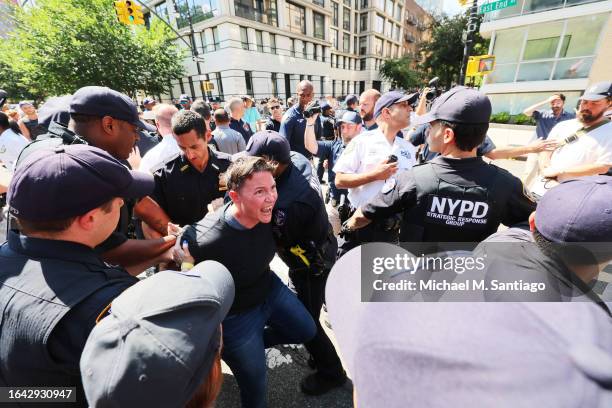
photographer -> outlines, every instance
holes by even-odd
[[[279,132],[283,136],[289,141],[291,150],[302,154],[311,160],[312,154],[304,147],[304,133],[307,125],[306,122],[307,117],[311,117],[315,113],[320,113],[321,109],[316,102],[313,106],[309,106],[314,97],[314,88],[310,81],[304,80],[299,83],[297,87],[297,97],[298,103],[287,110],[283,118]],[[314,126],[315,133],[319,139],[321,132],[321,125],[320,121],[315,121],[315,123],[309,126]],[[306,110],[307,106],[311,109]]]

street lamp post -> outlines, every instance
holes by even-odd
[[[461,85],[464,85],[465,81],[465,76],[467,67],[468,59],[472,50],[474,42],[474,37],[477,30],[478,15],[477,14],[478,4],[478,0],[473,0],[469,15],[467,29],[465,39],[464,53],[461,65],[459,81],[457,82]]]

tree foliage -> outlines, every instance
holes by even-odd
[[[388,59],[384,61],[380,68],[379,72],[381,77],[390,82],[391,82],[394,87],[399,87],[407,90],[413,88],[417,88],[421,85],[422,79],[422,74],[412,68],[414,62],[412,57],[408,56],[404,56],[396,59]]]
[[[467,28],[468,12],[462,15],[437,17],[432,26],[432,37],[430,41],[422,45],[421,50],[424,54],[424,61],[421,66],[429,78],[437,76],[440,78],[440,85],[448,87],[458,82],[459,76],[464,50],[464,44],[462,39],[463,31]],[[472,50],[471,55],[479,55],[486,54],[488,50],[488,40],[483,39],[477,31],[475,35],[475,42]]]
[[[153,19],[149,30],[143,26],[129,27],[118,22],[112,0],[37,0],[35,6],[16,9],[14,13],[15,25],[8,38],[0,43],[0,55],[10,75],[0,74],[0,88],[6,87],[19,93],[13,97],[59,95],[72,93],[80,87],[91,85],[107,86],[133,96],[139,90],[152,94],[161,94],[168,90],[170,79],[182,76],[182,51],[174,44],[172,32],[160,21]]]

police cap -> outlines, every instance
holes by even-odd
[[[246,153],[251,156],[266,156],[279,163],[287,164],[291,162],[290,147],[288,140],[278,133],[272,130],[266,130],[255,133],[249,140],[246,147]]]
[[[439,96],[428,113],[419,118],[419,123],[427,123],[436,120],[442,120],[455,123],[475,125],[482,124],[488,124],[492,110],[491,102],[486,95],[476,90],[460,86],[457,86]]]

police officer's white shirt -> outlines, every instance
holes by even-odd
[[[145,172],[153,173],[162,166],[169,160],[180,154],[180,149],[175,139],[171,133],[162,137],[162,141],[148,151],[143,157],[140,164],[139,170]]]
[[[29,142],[25,137],[16,133],[10,128],[0,134],[0,160],[8,170],[13,171],[15,161],[16,161],[20,152]]]
[[[612,122],[590,131],[586,134],[578,137],[578,139],[559,148],[554,151],[551,157],[550,168],[559,171],[563,171],[578,166],[590,164],[612,164]],[[561,141],[573,135],[585,125],[576,119],[561,122],[552,129],[547,140],[556,140]],[[544,183],[541,179],[537,179],[532,186],[531,191],[539,195],[543,195],[546,191],[544,187]],[[568,180],[573,177],[561,176],[557,178],[559,182]]]
[[[391,146],[380,128],[357,135],[350,143],[337,161],[333,169],[334,173],[360,174],[370,172],[392,154],[398,157],[398,172],[411,169],[415,162],[416,148],[407,140],[396,137]],[[387,182],[393,182],[392,179],[385,181],[379,180],[354,188],[349,188],[348,197],[352,206],[356,208],[367,202],[377,194]]]

